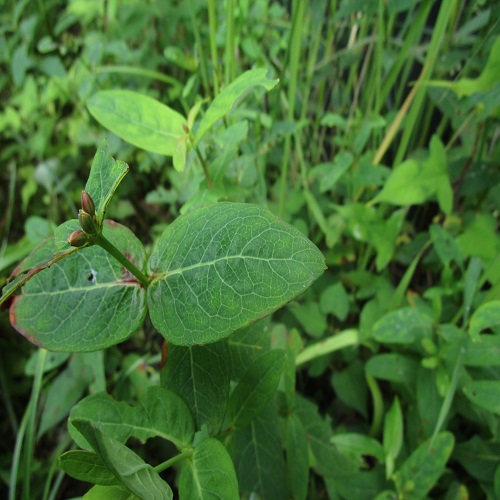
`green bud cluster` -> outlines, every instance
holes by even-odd
[[[88,242],[88,238],[86,234],[81,230],[74,230],[70,235],[67,240],[70,245],[74,247],[78,247],[78,248],[83,246]]]
[[[96,223],[95,212],[95,206],[93,201],[90,195],[83,189],[81,197],[81,203],[82,209],[79,210],[78,217],[79,222],[81,227],[83,231],[86,235],[92,236],[98,233],[98,228]]]

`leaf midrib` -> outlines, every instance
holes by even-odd
[[[213,261],[200,262],[184,267],[175,269],[170,271],[165,271],[161,273],[153,275],[152,282],[167,278],[169,276],[177,274],[182,274],[183,272],[202,267],[208,267],[214,265],[220,261],[229,260],[241,259],[246,260],[252,260],[268,262],[275,261],[283,261],[301,262],[291,258],[265,258],[253,256],[246,256],[241,254],[239,255],[226,256],[211,260]]]
[[[43,291],[35,293],[23,293],[22,297],[45,295],[57,295],[63,293],[86,292],[90,292],[96,289],[101,289],[115,287],[119,287],[136,286],[140,287],[140,283],[136,282],[126,281],[121,282],[120,281],[116,282],[112,282],[96,284],[90,286],[84,287],[73,287],[66,289],[57,290],[51,291]]]

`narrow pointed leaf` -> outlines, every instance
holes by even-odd
[[[108,152],[106,146],[105,139],[100,144],[93,160],[88,180],[85,187],[85,191],[90,195],[95,205],[96,213],[96,218],[98,225],[102,224],[107,206],[122,179],[127,173],[129,169],[128,165],[124,162],[114,160]]]
[[[182,500],[198,499],[203,500],[213,499],[236,500],[240,498],[238,492],[238,484],[233,463],[225,447],[217,440],[213,438],[209,438],[200,442],[195,448],[192,457],[184,463],[179,480],[179,498]]]
[[[146,313],[145,290],[125,268],[101,248],[94,246],[75,252],[58,262],[56,256],[38,272],[24,285],[21,295],[15,297],[10,309],[10,319],[14,328],[36,345],[55,351],[87,352],[99,350],[121,342],[129,337],[141,325]],[[104,235],[141,269],[145,265],[145,252],[141,243],[128,229],[116,223],[110,221],[104,225]],[[52,239],[52,253],[56,249]]]
[[[174,344],[189,345],[214,342],[226,337],[236,330],[269,314],[304,291],[325,269],[324,258],[316,246],[293,227],[279,220],[268,211],[254,205],[235,203],[220,203],[195,210],[177,219],[160,237],[149,261],[152,282],[148,288],[147,299],[153,324],[166,339]]]
[[[128,90],[106,90],[95,93],[87,102],[87,106],[90,112],[99,123],[126,141],[138,147],[155,153],[172,156],[176,153],[179,141],[186,135],[182,127],[186,122],[185,118],[177,112],[153,98]]]

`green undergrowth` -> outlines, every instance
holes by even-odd
[[[150,1],[26,0],[5,3],[0,13],[0,159],[0,303],[0,389],[1,399],[0,494],[1,498],[172,498],[352,499],[500,498],[500,145],[500,27],[495,2],[369,1]]]

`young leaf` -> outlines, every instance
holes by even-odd
[[[209,438],[202,441],[194,448],[194,452],[190,459],[184,462],[179,479],[179,498],[188,500],[193,499],[209,499],[218,498],[226,500],[239,499],[238,488],[238,484],[233,463],[226,449],[221,442],[213,438]]]
[[[119,184],[127,173],[129,169],[128,165],[122,161],[115,161],[108,152],[106,146],[106,142],[104,139],[99,146],[93,160],[90,173],[84,190],[90,195],[94,203],[96,212],[96,219],[99,226],[101,225],[108,205]]]
[[[239,98],[249,89],[256,86],[262,86],[268,91],[275,87],[279,80],[274,80],[266,78],[267,70],[262,68],[247,71],[238,77],[224,89],[215,98],[207,110],[196,131],[195,143],[198,143],[201,138],[214,123],[228,113]]]
[[[448,432],[443,432],[438,434],[432,443],[428,440],[421,444],[410,456],[396,473],[394,479],[399,497],[409,500],[418,500],[426,498],[427,492],[432,488],[444,471],[447,462],[453,449],[454,443],[454,435]]]
[[[231,427],[238,429],[246,427],[260,412],[274,395],[277,389],[282,372],[284,359],[284,352],[279,350],[271,350],[258,357],[250,366],[232,393],[229,401],[228,412],[228,417]]]
[[[104,464],[100,458],[95,452],[79,450],[72,450],[63,454],[59,459],[59,464],[62,470],[72,477],[81,481],[89,482],[100,485],[112,485],[121,484],[115,476]]]
[[[90,112],[99,123],[126,141],[138,147],[152,152],[169,156],[173,156],[176,152],[179,142],[185,135],[183,127],[186,123],[185,118],[177,112],[153,98],[128,90],[105,90],[95,93],[87,102],[87,106]]]
[[[163,385],[178,395],[186,402],[194,417],[197,429],[200,429],[202,425],[206,425],[210,435],[217,434],[220,430],[225,415],[229,397],[230,383],[230,374],[229,353],[226,340],[204,346],[196,346],[186,347],[170,345],[168,351],[167,361],[161,375]]]
[[[74,423],[77,428],[84,436],[98,455],[104,465],[114,474],[117,479],[133,493],[141,498],[164,500],[168,500],[173,498],[172,492],[168,484],[164,481],[161,478],[150,465],[145,463],[137,454],[115,439],[108,435],[103,433],[99,428],[94,426],[87,421],[75,420]]]
[[[185,345],[211,343],[226,337],[234,331],[272,312],[304,291],[325,269],[324,258],[318,249],[296,229],[282,222],[266,210],[253,205],[236,203],[220,203],[195,210],[179,218],[169,226],[157,242],[149,261],[152,282],[148,288],[147,297],[152,322],[161,334],[171,343]]]
[[[35,344],[50,350],[59,351],[84,352],[96,351],[126,340],[141,325],[146,313],[145,290],[116,260],[97,245],[73,253],[63,260],[51,264],[51,268],[44,267],[42,271],[31,277],[24,287],[21,295],[15,297],[10,309],[10,320],[15,329]],[[144,266],[145,252],[141,243],[126,227],[110,221],[104,227],[104,235],[111,241],[140,268]],[[56,249],[52,240],[52,251]]]

